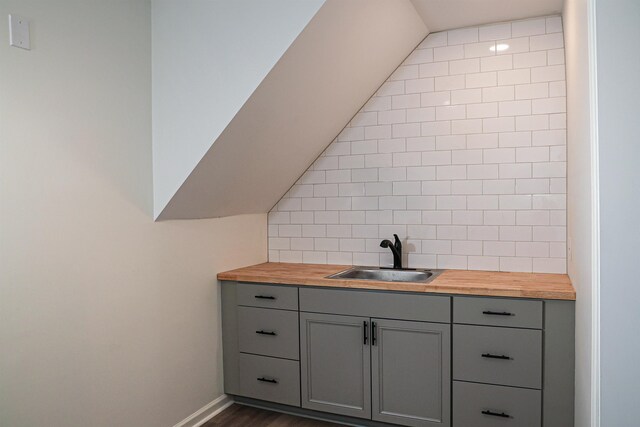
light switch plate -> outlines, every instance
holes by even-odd
[[[28,50],[30,50],[30,42],[29,25],[29,21],[24,18],[14,14],[9,14],[9,20],[10,46],[13,46]]]

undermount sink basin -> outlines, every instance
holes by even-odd
[[[443,270],[402,269],[381,268],[373,267],[354,267],[349,269],[327,277],[330,279],[340,279],[367,280],[391,282],[404,282],[427,283],[435,279]]]

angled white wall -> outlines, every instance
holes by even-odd
[[[152,5],[152,53],[154,212],[158,215],[241,107],[322,5],[324,0],[236,0],[232,1],[166,0],[153,0]]]
[[[191,101],[191,97],[174,97],[163,92],[173,84],[169,78],[165,86],[158,86],[156,72],[167,62],[173,62],[172,73],[179,76],[183,64],[174,58],[159,59],[158,45],[170,42],[158,36],[160,21],[167,20],[165,31],[170,28],[171,12],[160,17],[156,7],[166,2],[154,3],[154,128],[156,216],[161,219],[217,217],[243,213],[268,212],[271,208],[346,124],[357,110],[427,33],[427,29],[409,0],[396,1],[382,0],[330,0],[325,3],[235,116],[230,113],[219,120],[230,122],[218,137],[218,129],[201,127],[218,118],[208,109]],[[220,95],[206,86],[215,83],[218,76],[201,75],[193,86],[187,88],[189,93],[203,91],[206,98]],[[164,147],[158,142],[166,137],[158,130],[160,126],[175,132]],[[187,115],[184,123],[160,112],[163,107],[175,112],[179,118]],[[253,32],[248,39],[243,34],[243,40],[258,43],[266,34]],[[193,145],[189,155],[184,158],[172,153],[172,149],[184,150]],[[175,161],[180,168],[180,172],[159,165]],[[191,124],[202,131],[188,130],[180,131],[184,124]],[[202,110],[193,120],[188,115],[191,110]],[[251,50],[246,50],[246,61],[253,62]],[[219,54],[216,60],[226,61],[225,55]]]

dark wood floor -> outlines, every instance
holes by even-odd
[[[230,427],[334,427],[338,427],[338,424],[331,423],[279,413],[238,404],[233,404],[201,427],[217,427],[221,426]]]

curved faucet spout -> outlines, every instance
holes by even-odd
[[[393,244],[390,240],[384,239],[386,240],[381,241],[380,246],[384,248],[389,248],[393,254],[394,262],[393,269],[402,269],[402,245],[399,238],[397,234],[394,234],[394,238],[395,242]]]

